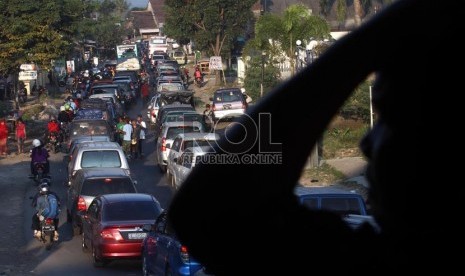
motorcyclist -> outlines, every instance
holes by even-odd
[[[57,231],[59,223],[59,215],[58,217],[59,212],[56,213],[56,215],[50,215],[47,210],[48,206],[48,196],[54,196],[57,200],[59,208],[61,204],[59,196],[54,192],[50,190],[50,184],[49,180],[45,180],[38,186],[38,192],[33,196],[31,205],[37,210],[32,216],[32,220],[31,229],[34,231],[33,236],[39,240],[41,236],[40,229],[40,220],[42,215],[42,219],[50,218],[54,219],[55,232],[54,233],[54,240],[57,241],[59,236]]]
[[[57,118],[60,123],[68,123],[72,120],[71,119],[69,115],[67,111],[66,113],[65,106],[63,105],[61,106],[60,107],[60,111]]]
[[[62,142],[62,138],[60,122],[59,124],[58,120],[54,117],[53,116],[47,125],[47,128],[48,132],[46,137],[49,139],[51,134],[54,132],[59,142]]]
[[[196,81],[201,83],[202,81],[203,83],[203,77],[201,72],[199,68],[200,67],[197,67],[195,68],[194,77]]]
[[[31,151],[30,158],[31,156],[31,161],[30,165],[31,171],[31,177],[34,177],[36,173],[34,164],[37,163],[45,163],[44,171],[44,175],[48,175],[49,173],[49,169],[50,167],[48,157],[49,159],[49,154],[47,150],[45,148],[42,142],[38,139],[34,139],[32,144],[34,148]]]

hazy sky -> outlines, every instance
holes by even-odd
[[[140,7],[144,8],[147,7],[148,0],[126,0],[127,2],[130,6],[131,7]]]

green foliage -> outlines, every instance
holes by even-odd
[[[182,43],[192,40],[197,50],[204,52],[208,56],[213,55],[220,56],[230,52],[237,37],[243,35],[246,27],[248,23],[253,16],[251,10],[252,5],[257,1],[253,0],[244,0],[240,1],[232,0],[192,0],[188,1],[182,0],[165,0],[165,11],[166,15],[165,22],[164,31],[166,35],[173,38]]]
[[[362,120],[365,122],[370,122],[370,98],[369,91],[371,83],[370,81],[366,81],[357,87],[353,93],[347,100],[340,110],[339,113],[343,118],[348,119]]]
[[[92,39],[106,47],[110,44],[113,48],[116,40],[120,40],[120,30],[114,24],[119,23],[124,16],[128,6],[125,0],[106,0],[102,2],[98,0],[20,0],[1,0],[0,5],[0,27],[0,73],[13,73],[19,71],[19,65],[25,63],[34,63],[43,69],[49,69],[51,60],[72,56],[75,46],[75,42],[85,39]],[[100,11],[102,20],[97,21],[91,20],[91,13]]]
[[[347,153],[344,155],[351,156],[360,156],[359,144],[361,140],[367,132],[369,130],[369,126],[366,124],[358,124],[350,126],[340,126],[329,128],[325,133],[323,137],[323,159],[330,159],[341,156],[341,151],[351,151],[351,154]]]
[[[262,83],[262,59],[261,55],[255,55],[257,56],[252,56],[247,66],[246,71],[244,82],[244,87],[246,90],[248,95],[255,101],[259,99],[261,90],[260,84]],[[264,95],[280,83],[280,77],[281,79],[279,68],[274,64],[265,58],[263,65],[263,93]]]

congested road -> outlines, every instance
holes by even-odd
[[[36,240],[32,238],[30,226],[33,210],[30,206],[30,201],[26,198],[24,202],[24,211],[23,233],[27,240],[27,251],[35,253],[34,263],[30,263],[32,275],[48,275],[46,276],[61,275],[142,275],[141,262],[136,260],[119,261],[110,263],[107,267],[98,269],[93,266],[90,253],[83,253],[81,249],[81,236],[72,236],[72,229],[70,224],[66,223],[66,210],[64,210],[66,205],[66,193],[67,189],[64,185],[66,168],[63,159],[64,153],[58,153],[51,156],[51,172],[53,181],[52,188],[62,199],[62,211],[60,217],[60,225],[59,229],[60,237],[60,241],[50,251],[46,251],[43,245]],[[143,150],[145,155],[144,159],[131,160],[130,163],[131,172],[134,178],[138,182],[137,187],[139,192],[152,194],[156,196],[163,208],[167,208],[173,195],[173,190],[167,185],[164,174],[162,174],[156,165],[155,156],[155,146],[153,132],[148,137],[143,145]],[[140,101],[127,112],[131,118],[135,118],[139,113],[145,116],[141,101]],[[27,191],[26,196],[32,196],[35,192],[35,187],[31,184]]]

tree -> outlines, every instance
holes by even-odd
[[[276,76],[270,68],[273,67],[277,70],[276,65],[286,59],[290,61],[292,70],[294,70],[295,61],[294,56],[296,40],[300,40],[305,43],[309,43],[311,38],[318,40],[322,40],[329,37],[330,29],[328,23],[320,17],[310,14],[306,6],[299,4],[289,6],[282,15],[267,13],[260,17],[257,21],[255,27],[255,37],[247,42],[244,51],[244,56],[250,56],[252,62],[247,70],[254,65],[255,56],[261,57],[262,53],[266,53],[266,66],[264,80],[265,88],[272,88],[275,84],[267,80],[273,80]],[[258,87],[253,77],[253,73],[246,72],[245,85]],[[254,90],[250,86],[248,90]],[[271,76],[267,75],[271,72]]]
[[[379,0],[375,1],[371,0],[350,0],[352,1],[344,0],[320,0],[319,3],[322,14],[326,16],[330,13],[331,8],[336,1],[336,13],[337,19],[341,24],[346,19],[347,15],[347,7],[350,2],[354,3],[353,4],[354,12],[354,20],[355,26],[360,26],[364,17],[368,12],[375,2],[376,2],[384,6],[390,4],[396,0]]]
[[[219,56],[223,56],[231,50],[235,41],[238,36],[243,35],[246,27],[253,15],[251,9],[256,0],[166,0],[165,3],[165,12],[166,16],[164,30],[165,34],[181,43],[188,41],[193,41],[197,50],[204,52],[208,55]],[[217,83],[220,82],[219,71],[217,71],[216,78]]]
[[[81,0],[45,0],[41,1],[31,0],[24,0],[20,1],[10,0],[2,0],[0,3],[0,26],[5,27],[0,29],[0,71],[5,72],[18,72],[20,64],[31,62],[35,63],[43,68],[49,68],[52,59],[56,59],[67,54],[72,48],[72,39],[75,29],[76,24],[82,16],[80,12],[83,8]]]

